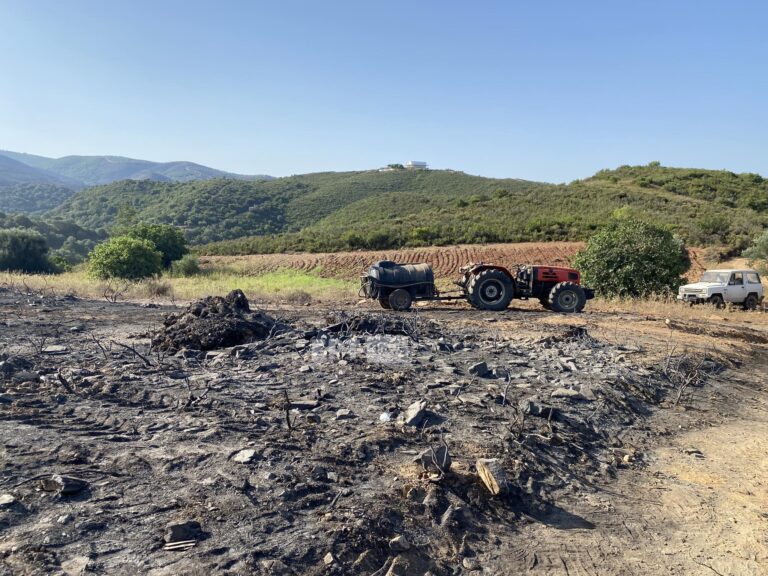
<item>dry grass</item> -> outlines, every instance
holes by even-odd
[[[0,274],[0,285],[13,286],[34,291],[41,291],[59,295],[70,294],[81,297],[140,301],[144,300],[187,301],[210,295],[221,295],[238,288],[244,291],[253,300],[271,302],[305,303],[309,301],[337,301],[355,298],[357,294],[357,284],[335,279],[321,278],[310,274],[293,271],[278,271],[256,276],[246,276],[231,270],[209,270],[202,274],[190,277],[165,277],[137,282],[114,281],[106,282],[89,278],[82,269],[56,275],[35,275],[4,272]]]

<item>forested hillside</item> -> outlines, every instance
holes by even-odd
[[[184,228],[190,241],[197,244],[217,242],[200,249],[208,253],[237,253],[295,251],[329,251],[346,249],[436,245],[455,243],[582,240],[614,216],[623,214],[650,219],[668,225],[693,245],[724,245],[738,251],[768,222],[768,184],[758,175],[702,170],[668,168],[652,165],[603,171],[590,178],[562,186],[510,179],[490,179],[452,171],[413,171],[320,173],[256,182],[222,179],[181,183],[124,181],[83,190],[52,213],[91,228],[110,227],[122,205],[134,208],[142,220],[175,224]]]

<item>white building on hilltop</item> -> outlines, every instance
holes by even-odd
[[[426,162],[418,161],[408,161],[405,165],[406,169],[413,170],[425,170],[429,167]]]

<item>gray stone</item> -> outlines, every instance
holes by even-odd
[[[52,355],[60,355],[68,353],[68,347],[61,345],[49,345],[42,348],[42,353]]]
[[[405,425],[410,426],[417,426],[422,422],[427,404],[426,400],[419,400],[411,404],[405,411],[403,419]]]
[[[399,535],[392,538],[389,542],[389,547],[391,550],[399,552],[408,550],[411,548],[411,544],[404,535]]]
[[[470,366],[468,370],[470,374],[480,377],[486,376],[489,372],[489,370],[486,362],[482,361]]]
[[[347,409],[339,409],[336,413],[336,420],[339,420],[355,418],[355,415],[351,410]]]
[[[500,463],[497,459],[478,459],[476,462],[476,468],[479,476],[483,483],[492,495],[498,495],[507,491],[508,485],[506,474]]]
[[[428,449],[421,453],[415,460],[416,462],[421,464],[424,470],[428,472],[435,473],[445,472],[449,471],[452,463],[449,451],[446,446],[442,445],[436,449]]]
[[[256,450],[252,449],[243,449],[238,452],[232,459],[233,461],[241,463],[247,463],[251,462],[254,458],[256,454]]]
[[[182,542],[186,541],[195,540],[201,535],[202,531],[200,523],[193,520],[182,522],[167,524],[164,539],[166,543]]]
[[[587,398],[578,391],[573,389],[563,388],[556,388],[551,394],[551,398],[563,398],[573,400],[587,400]]]
[[[24,370],[15,373],[12,377],[12,381],[18,384],[32,382],[39,382],[40,378],[38,374]]]
[[[76,494],[87,488],[88,484],[86,481],[80,479],[59,475],[54,475],[50,478],[42,479],[40,482],[40,487],[45,491],[52,492],[56,492],[62,495],[69,495]]]
[[[1,495],[0,496],[0,507],[8,507],[14,504],[17,500],[12,494],[6,493]]]

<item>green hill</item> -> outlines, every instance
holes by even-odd
[[[52,212],[89,228],[110,227],[122,205],[133,206],[141,220],[182,225],[190,241],[197,244],[216,242],[200,248],[200,252],[221,254],[286,251],[322,251],[481,242],[570,240],[586,238],[618,212],[666,224],[694,245],[722,244],[740,250],[768,221],[768,185],[759,175],[715,171],[668,168],[652,165],[603,171],[590,178],[562,186],[510,179],[490,179],[452,171],[412,171],[320,173],[257,182],[222,179],[181,183],[123,181],[83,190]]]
[[[82,261],[97,243],[104,241],[108,237],[104,231],[87,230],[72,222],[59,219],[51,219],[45,220],[20,214],[5,214],[0,211],[0,229],[17,228],[31,229],[40,233],[45,237],[47,246],[51,249],[51,253],[59,256],[73,264]]]
[[[51,178],[57,179],[55,183],[66,184],[75,189],[96,185],[105,184],[124,179],[167,181],[182,182],[215,178],[252,179],[270,179],[270,176],[262,175],[246,176],[218,170],[187,161],[165,162],[155,162],[116,156],[67,156],[59,158],[53,158],[10,151],[0,151],[0,177],[2,177],[3,162],[9,159],[25,167],[44,172]]]

